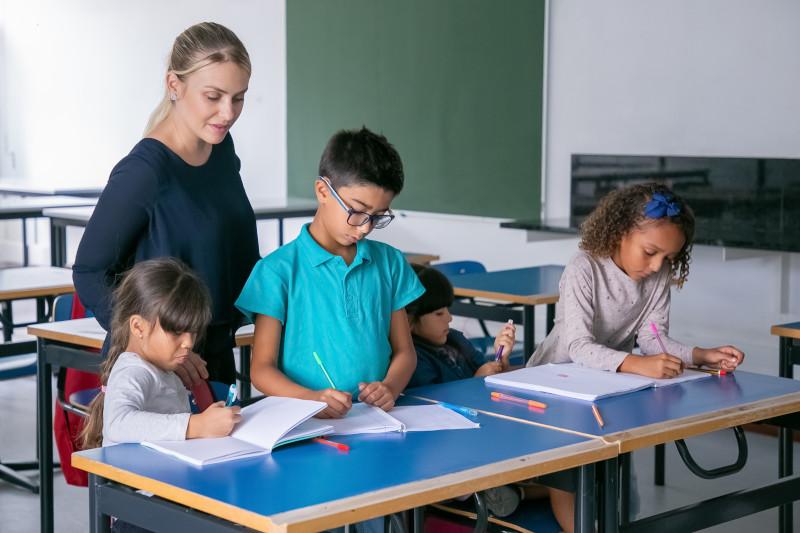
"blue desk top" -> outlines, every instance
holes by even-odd
[[[447,276],[456,290],[466,290],[487,292],[521,296],[541,295],[545,294],[558,296],[558,285],[565,266],[546,265],[541,266],[481,273],[462,274]]]
[[[85,451],[76,454],[101,464],[87,467],[92,472],[204,510],[216,503],[228,504],[229,509],[215,509],[213,513],[257,529],[265,526],[267,516],[275,524],[303,524],[305,528],[323,529],[428,503],[512,481],[613,457],[616,453],[615,446],[574,434],[479,414],[475,419],[482,424],[480,429],[339,436],[333,440],[350,445],[351,451],[345,452],[309,441],[282,446],[266,457],[247,459],[198,468],[136,444],[128,444]],[[244,510],[255,514],[249,518],[263,520],[248,523]],[[401,397],[401,403],[424,403]],[[150,480],[133,479],[128,472]],[[149,479],[168,485],[160,487]]]
[[[734,410],[738,421],[732,426],[782,414],[772,412],[762,417],[762,411],[775,409],[774,403],[795,405],[800,410],[800,381],[739,371],[733,373],[664,387],[652,388],[599,400],[595,402],[605,423],[604,428],[600,427],[592,412],[591,402],[550,394],[487,384],[481,377],[407,390],[404,394],[408,396],[446,402],[520,419],[587,435],[608,437],[613,434],[641,429],[647,426],[654,426],[652,431],[661,431],[665,428],[653,425],[687,422],[691,417],[713,413],[718,416]],[[547,409],[539,409],[516,403],[491,399],[492,390],[522,398],[535,400],[547,404]],[[757,402],[771,401],[769,407]],[[792,395],[778,402],[777,397]]]

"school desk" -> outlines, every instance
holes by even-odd
[[[23,197],[34,196],[66,196],[95,198],[100,196],[103,187],[92,186],[76,187],[61,187],[49,185],[45,185],[27,180],[10,178],[4,178],[0,180],[0,194],[9,195],[14,195]]]
[[[547,304],[547,332],[551,331],[555,315],[555,305],[559,298],[559,283],[564,267],[555,265],[546,265],[518,269],[454,275],[448,276],[456,296],[482,299],[483,301],[467,302],[456,299],[450,309],[453,315],[503,322],[512,319],[523,327],[525,360],[534,352],[534,305]],[[507,304],[523,307],[521,311],[511,308]],[[485,300],[500,302],[500,306]]]
[[[12,311],[12,300],[35,299],[37,307],[37,322],[46,321],[53,298],[58,295],[74,292],[71,270],[48,267],[22,267],[16,268],[0,269],[0,322],[2,323],[4,344],[0,344],[0,356],[32,353],[35,349],[35,341],[30,341],[10,343],[14,326]]]
[[[198,468],[134,444],[84,451],[73,455],[73,464],[92,473],[91,511],[92,531],[107,531],[107,515],[114,515],[158,531],[217,531],[222,519],[259,531],[318,531],[409,509],[499,485],[573,467],[583,471],[578,525],[585,531],[593,531],[594,507],[593,464],[615,456],[615,447],[593,438],[478,414],[479,429],[338,436],[331,439],[351,446],[348,453],[307,441],[277,448],[271,455]],[[125,487],[145,490],[160,496],[163,500],[138,496]],[[187,512],[186,507],[209,514]]]
[[[800,322],[771,326],[771,334],[779,336],[779,377],[794,378],[794,364],[800,364]],[[779,432],[780,448],[782,452],[779,456],[779,476],[783,477],[791,475],[793,471],[793,434],[791,428],[781,426]],[[793,509],[791,505],[781,506],[779,518],[779,526],[782,531],[789,531],[793,521]]]
[[[62,196],[20,197],[0,197],[0,220],[14,220],[18,219],[22,221],[23,266],[27,266],[29,261],[27,242],[27,229],[26,220],[30,218],[38,218],[43,216],[43,210],[52,207],[90,205],[96,202],[96,198],[86,198]]]
[[[429,265],[432,261],[436,261],[440,259],[440,256],[432,254],[421,253],[413,252],[402,252],[403,256],[407,262],[411,263],[415,263],[425,265]]]
[[[500,416],[514,418],[586,436],[594,436],[617,445],[620,454],[651,446],[800,411],[800,381],[738,371],[724,376],[714,376],[691,382],[639,391],[594,401],[605,424],[601,429],[592,411],[590,402],[549,394],[488,384],[480,377],[439,385],[408,390],[406,394],[414,398],[432,401],[444,401]],[[626,516],[627,497],[623,495],[617,507],[604,509],[608,521],[604,527],[611,531],[679,531],[690,530],[686,524],[703,523],[705,527],[773,507],[800,498],[800,476],[783,478],[746,492],[747,505],[743,505],[740,495],[714,499],[711,503],[703,502],[682,509],[620,525],[620,516]],[[541,409],[490,398],[492,390],[545,403],[548,407]],[[619,478],[611,475],[604,480],[606,494],[620,494]],[[613,459],[604,470],[608,472],[616,472],[618,459]],[[603,501],[610,502],[615,499],[606,497]]]
[[[278,223],[278,240],[279,246],[283,245],[284,237],[283,219],[299,217],[310,217],[315,214],[318,204],[315,200],[291,197],[286,199],[276,198],[260,198],[250,199],[256,220],[275,219]],[[58,209],[54,208],[45,210],[44,215],[50,218],[51,228],[51,264],[61,266],[65,264],[67,255],[66,228],[69,226],[86,227],[94,209],[93,207],[70,209],[72,208]]]
[[[102,360],[98,353],[85,351],[85,348],[102,348],[106,333],[93,317],[81,319],[36,324],[28,327],[28,333],[37,337],[36,346],[38,357],[37,386],[37,428],[39,457],[41,530],[45,532],[52,532],[54,523],[53,508],[53,432],[52,428],[53,412],[52,384],[51,379],[53,366],[62,366],[96,373]],[[236,336],[237,345],[244,346],[252,343],[252,332],[245,329]]]

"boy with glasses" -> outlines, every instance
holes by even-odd
[[[331,138],[322,155],[314,190],[320,205],[313,221],[303,227],[298,238],[275,251],[256,264],[235,305],[256,324],[250,378],[257,389],[265,394],[323,401],[329,406],[317,416],[336,418],[345,416],[355,399],[389,411],[408,382],[416,365],[416,356],[404,307],[424,293],[422,285],[399,251],[386,244],[364,239],[372,230],[386,227],[394,218],[389,205],[403,187],[404,175],[400,156],[385,137],[363,128],[359,130],[340,131]]]

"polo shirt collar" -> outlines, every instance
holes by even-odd
[[[339,256],[332,254],[323,248],[313,239],[308,230],[310,223],[306,223],[302,228],[297,240],[299,245],[303,249],[311,264],[316,267]],[[368,262],[372,261],[371,251],[366,239],[362,239],[357,242],[357,249],[355,257],[351,267],[364,262]]]

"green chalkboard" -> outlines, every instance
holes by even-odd
[[[312,197],[320,156],[329,137],[338,130],[366,127],[384,134],[394,144],[403,159],[406,177],[405,188],[392,207],[420,211],[516,218],[539,218],[541,206],[541,147],[545,0],[288,0],[287,5],[288,191],[291,196]]]

